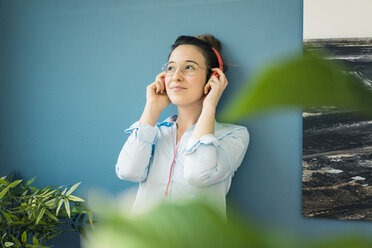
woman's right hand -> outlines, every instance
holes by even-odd
[[[165,76],[165,72],[162,72],[157,75],[155,80],[154,82],[147,86],[146,93],[146,105],[150,105],[153,110],[161,112],[163,110],[170,104],[170,100],[168,97],[166,90],[165,84],[163,80]]]
[[[156,76],[156,78],[154,82],[147,86],[146,91],[146,105],[139,121],[140,123],[155,126],[160,115],[163,110],[169,105],[170,101],[167,94],[165,84],[162,79],[166,76],[164,71]]]

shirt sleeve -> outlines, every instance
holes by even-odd
[[[190,138],[188,141],[186,149],[184,171],[184,177],[188,184],[196,186],[208,186],[222,181],[229,176],[233,176],[234,172],[239,168],[247,150],[249,139],[249,134],[246,128],[242,127],[218,139],[212,134],[208,134],[203,136],[198,140]]]
[[[125,130],[126,133],[130,133],[130,135],[122,148],[117,161],[115,168],[116,173],[119,178],[125,180],[136,182],[141,182],[146,180],[148,172],[148,168],[152,154],[153,148],[157,135],[157,128],[146,124],[142,124],[138,121]]]

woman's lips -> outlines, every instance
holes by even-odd
[[[173,87],[172,90],[176,92],[181,91],[185,89],[186,89],[186,88],[179,86],[175,86],[177,87]]]

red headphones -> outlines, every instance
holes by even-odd
[[[172,173],[172,171],[176,156],[181,140],[183,133],[184,130],[183,130],[179,133],[181,134],[176,148],[174,141],[173,127],[172,129],[173,123],[173,105],[172,103],[171,114],[171,126],[172,138],[174,155],[173,160],[171,164],[169,176],[169,178],[166,189],[164,193],[164,197],[163,199],[164,201],[168,193],[168,189],[170,184]],[[212,47],[212,48],[216,55],[219,63],[219,68],[222,72],[223,70],[223,62],[220,55],[218,51]],[[193,110],[204,100],[206,96],[204,96],[192,109],[189,113],[187,118],[186,120],[186,124]],[[215,76],[218,78],[219,78],[219,74],[217,72],[213,72],[211,76]],[[165,82],[165,77],[163,77],[163,82]]]
[[[219,53],[216,49],[212,47],[212,48],[216,55],[219,63],[219,68],[222,72],[223,70],[223,62]],[[211,76],[211,78],[214,74],[217,78],[219,78],[219,74],[217,72],[213,72]]]

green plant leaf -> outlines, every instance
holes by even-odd
[[[69,218],[70,216],[71,218],[70,209],[70,205],[68,199],[65,199],[63,200],[65,204],[64,204],[66,211],[66,212]]]
[[[56,216],[58,216],[58,214],[63,203],[63,199],[60,199],[59,204],[58,202],[58,206],[56,212]]]
[[[66,194],[66,196],[68,196],[82,183],[80,182],[77,183],[70,188],[70,189]]]
[[[93,230],[94,228],[93,222],[93,218],[92,211],[89,209],[87,209],[87,211],[89,223],[92,228]]]
[[[53,198],[45,202],[45,204],[49,209],[53,209],[57,200],[56,198]]]
[[[3,189],[0,193],[0,198],[1,200],[8,191],[9,191],[10,185],[7,186],[7,187]]]
[[[105,247],[105,243],[109,241],[111,248],[118,248],[125,244],[130,243],[129,247],[145,248],[146,247],[178,247],[182,248],[191,247],[230,247],[285,248],[296,248],[301,246],[283,246],[278,239],[274,247],[268,244],[273,243],[258,227],[251,225],[245,225],[239,219],[231,218],[228,223],[216,210],[205,204],[199,203],[191,202],[186,204],[164,204],[143,215],[131,216],[124,216],[117,212],[105,213],[98,223],[93,236],[88,242],[92,242],[93,247]]]
[[[55,194],[56,195],[58,195],[61,189],[61,186],[59,186]]]
[[[45,192],[42,194],[44,197],[46,197],[54,193],[55,192],[57,191],[55,190],[51,190],[53,191]]]
[[[41,211],[40,211],[38,216],[35,222],[36,226],[37,225],[43,216],[45,212],[46,209],[44,208],[42,208]]]
[[[24,180],[19,180],[15,181],[9,184],[11,185],[8,185],[12,188],[16,187],[17,185],[23,181]]]
[[[87,211],[77,208],[79,207],[73,206],[71,208],[71,213],[79,213],[83,214],[87,213]]]
[[[11,216],[7,213],[3,211],[2,212],[2,213],[6,219],[8,224],[11,224],[12,222]]]
[[[49,217],[54,220],[58,222],[59,221],[57,217],[56,219],[56,216],[55,216],[47,210],[45,210],[45,214],[49,216],[47,217]]]
[[[31,178],[33,179],[28,180],[25,184],[25,186],[26,188],[30,186],[29,185],[37,178],[35,177]]]
[[[5,242],[4,246],[6,247],[10,247],[14,245],[14,243],[10,242]]]
[[[12,224],[13,227],[17,225],[24,226],[25,225],[25,221],[23,220],[21,221],[13,221]]]
[[[24,243],[28,242],[27,241],[27,233],[28,232],[24,231],[21,237],[21,241]]]
[[[39,241],[38,240],[35,236],[34,234],[32,241],[33,239],[33,244],[35,245],[39,245]]]
[[[69,200],[79,202],[84,202],[84,200],[83,199],[73,195],[69,195],[68,198]]]
[[[29,186],[30,189],[33,190],[36,195],[39,190],[36,188],[32,186]]]
[[[21,243],[19,242],[17,238],[15,238],[11,233],[10,235],[12,239],[15,243],[17,247],[21,247]]]
[[[64,195],[67,189],[66,187],[62,192],[61,195]]]
[[[0,183],[4,185],[5,186],[9,185],[8,184],[8,182],[2,178],[0,178]]]
[[[359,234],[348,234],[341,237],[330,237],[312,242],[307,246],[305,247],[312,248],[347,248],[351,247],[358,248],[368,248],[372,247],[372,243],[370,238]]]
[[[372,116],[372,92],[357,78],[343,72],[346,68],[334,62],[327,61],[318,55],[312,54],[307,54],[303,56],[299,56],[281,61],[277,64],[267,67],[251,80],[227,106],[219,116],[222,122],[232,122],[261,112],[278,108],[289,107],[302,107],[306,109],[310,107],[330,106],[334,106],[341,109],[356,110],[362,111],[365,115]]]
[[[41,196],[45,196],[49,191],[49,189],[44,189],[46,188],[40,190],[38,195],[41,197]]]
[[[12,214],[14,212],[10,213],[9,214],[10,210],[8,210],[8,213],[7,213],[10,218],[11,218],[13,223],[14,220],[18,220],[18,217],[16,215]]]

